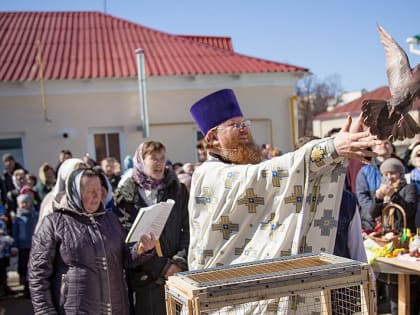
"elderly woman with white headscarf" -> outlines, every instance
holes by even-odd
[[[53,202],[53,213],[45,217],[43,222],[33,240],[29,265],[29,285],[33,307],[35,314],[129,314],[129,307],[126,282],[124,275],[124,267],[135,266],[151,258],[151,252],[155,246],[156,241],[153,235],[142,235],[141,240],[144,252],[138,253],[139,242],[130,248],[126,246],[124,240],[126,234],[113,211],[105,209],[103,199],[104,189],[110,191],[110,186],[106,177],[100,170],[88,169],[77,169],[70,174],[66,182],[65,192],[59,193]]]
[[[87,167],[83,160],[76,158],[71,158],[64,161],[61,165],[58,172],[56,181],[55,185],[49,193],[47,193],[42,201],[40,208],[38,221],[35,229],[35,233],[37,232],[42,221],[45,216],[53,212],[53,202],[54,198],[58,195],[58,193],[65,190],[65,184],[66,180],[72,171],[76,169],[83,168]]]

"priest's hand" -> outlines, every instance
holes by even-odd
[[[352,125],[352,119],[349,115],[345,125],[339,132],[334,139],[334,144],[337,152],[339,156],[351,159],[355,159],[361,161],[362,163],[369,164],[369,159],[377,155],[368,149],[377,143],[378,145],[381,141],[374,136],[369,133],[369,131],[363,130],[362,116],[360,115],[356,121]]]

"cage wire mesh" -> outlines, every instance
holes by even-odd
[[[332,290],[328,293],[324,292],[321,294],[318,292],[311,294],[304,294],[265,300],[263,299],[257,302],[237,304],[232,305],[218,309],[200,312],[201,315],[232,315],[255,314],[279,315],[282,314],[334,314],[338,315],[363,314],[369,314],[367,305],[361,303],[367,303],[361,299],[361,286],[351,286],[351,287]],[[173,315],[182,315],[197,314],[193,311],[189,310],[184,301],[178,300],[172,296],[173,302]],[[329,306],[327,302],[329,300],[332,302]]]
[[[371,273],[370,267],[366,264],[327,254],[311,255],[307,254],[245,264],[226,266],[178,274],[170,278],[166,286],[167,315],[204,315],[287,314],[308,314],[312,315],[321,314],[376,314],[376,306],[375,283]]]

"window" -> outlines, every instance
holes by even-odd
[[[119,133],[96,133],[92,136],[94,136],[94,142],[95,158],[97,162],[100,162],[103,158],[108,157],[113,157],[120,162],[120,142]]]

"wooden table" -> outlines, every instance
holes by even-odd
[[[375,259],[372,265],[373,270],[376,272],[395,274],[399,275],[398,276],[398,314],[403,315],[410,314],[410,275],[420,275],[420,261],[416,262],[407,261],[402,259],[396,258],[391,258],[379,257]]]

